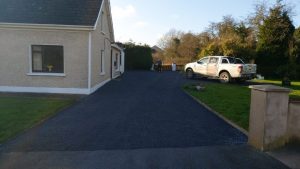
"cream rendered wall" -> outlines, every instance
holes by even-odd
[[[98,85],[111,79],[111,41],[110,37],[111,37],[109,29],[109,18],[107,8],[107,1],[102,2],[104,3],[101,9],[103,21],[102,20],[103,26],[103,31],[101,31],[101,17],[99,17],[97,25],[95,30],[91,32],[92,50],[92,59],[91,64],[92,62],[91,73],[91,78],[92,76],[91,83],[91,88],[92,88]],[[101,64],[100,58],[101,56],[101,50],[105,50],[105,55],[104,59],[105,63],[105,74],[100,74]]]
[[[21,29],[7,29],[0,29],[0,69],[0,86],[27,87],[38,87],[61,88],[88,88],[88,31],[73,31],[59,30]],[[65,77],[37,76],[31,76],[26,74],[30,72],[30,47],[32,44],[39,45],[62,45],[64,48],[64,69]]]

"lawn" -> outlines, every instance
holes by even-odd
[[[293,89],[292,90],[292,92],[290,94],[290,98],[294,100],[300,100],[300,83],[299,81],[295,81],[293,82],[292,82],[291,86],[287,88]],[[276,85],[281,86],[281,81],[279,80],[253,80],[253,82],[255,82],[265,84],[272,84]]]
[[[248,86],[244,86],[236,84],[227,84],[213,83],[209,83],[205,85],[205,90],[201,91],[196,90],[195,84],[189,84],[184,86],[183,89],[188,93],[196,98],[228,119],[244,129],[248,131],[249,123],[250,102],[251,92]],[[290,94],[290,98],[294,100],[300,100],[300,82],[292,82],[292,86],[290,87],[293,91]],[[281,81],[271,80],[253,80],[258,84],[268,84],[281,85]]]
[[[185,85],[183,88],[186,92],[193,96],[222,115],[233,122],[248,131],[249,121],[250,99],[251,90],[246,86],[242,86],[230,84],[211,83],[206,85],[204,90],[199,92],[195,89],[195,85]]]
[[[11,97],[7,96],[0,96],[0,143],[2,143],[22,132],[30,128],[48,118],[56,114],[60,110],[69,106],[75,102],[75,99],[68,98],[68,99],[49,98],[33,97],[25,97],[15,96]]]

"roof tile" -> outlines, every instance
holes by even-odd
[[[0,23],[12,23],[35,24],[47,24],[68,25],[93,26],[96,22],[101,6],[103,0],[0,0]]]

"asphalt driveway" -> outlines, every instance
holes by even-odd
[[[25,168],[32,166],[43,168],[128,168],[177,168],[187,167],[195,168],[286,168],[282,164],[265,154],[256,151],[246,145],[247,139],[245,135],[222,120],[193,100],[181,90],[181,86],[188,81],[178,73],[170,72],[159,73],[155,72],[128,72],[124,76],[109,83],[92,95],[85,98],[80,102],[72,107],[65,110],[43,124],[32,129],[0,147],[0,168],[17,168],[21,166]]]

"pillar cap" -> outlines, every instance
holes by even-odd
[[[267,92],[287,92],[287,93],[291,92],[291,89],[278,86],[272,85],[253,85],[248,87],[254,90],[262,91]]]

